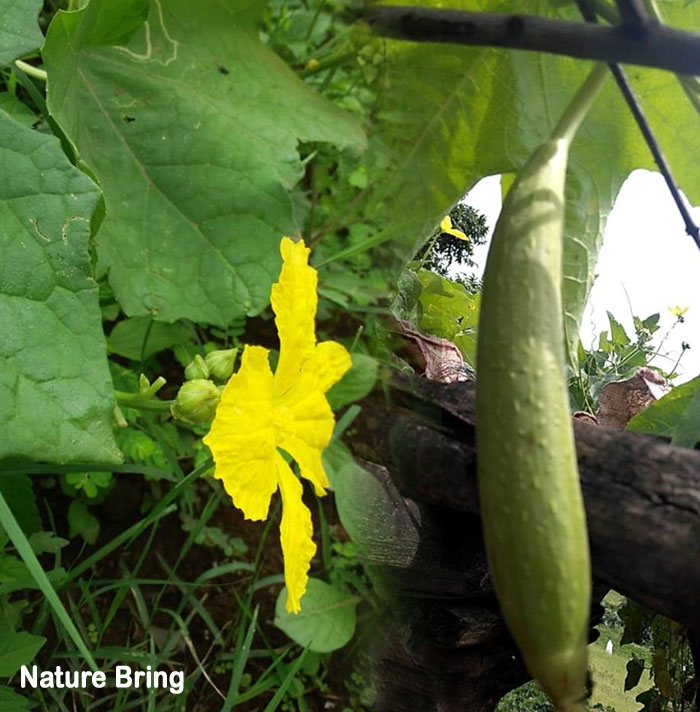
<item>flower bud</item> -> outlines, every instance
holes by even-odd
[[[233,372],[235,360],[238,352],[237,348],[213,351],[206,354],[205,361],[212,376],[218,380],[223,381],[229,379]]]
[[[215,413],[220,397],[220,390],[212,381],[203,379],[193,379],[184,383],[179,391],[172,409],[173,416],[180,419],[198,423],[206,422],[212,419]]]
[[[193,360],[185,367],[185,377],[187,380],[208,379],[210,374],[209,369],[204,359],[201,355],[197,354]]]
[[[139,393],[142,394],[146,393],[150,387],[151,384],[145,374],[141,373],[139,377]]]

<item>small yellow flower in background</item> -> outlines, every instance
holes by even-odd
[[[668,307],[671,314],[679,318],[683,317],[686,313],[688,311],[688,307],[674,306],[676,307]]]
[[[282,497],[283,511],[280,529],[287,591],[287,611],[300,611],[300,600],[306,589],[310,562],[316,550],[312,537],[311,513],[302,501],[302,485],[281,453],[282,450],[297,462],[302,477],[312,482],[317,495],[322,496],[329,483],[322,464],[321,453],[330,442],[335,420],[325,394],[351,367],[351,356],[341,344],[331,341],[316,343],[315,320],[317,305],[317,271],[308,265],[309,250],[302,240],[296,243],[284,236],[280,246],[283,264],[278,283],[272,285],[271,301],[280,341],[280,353],[276,373],[271,372],[267,348],[246,345],[239,371],[231,377],[222,394],[211,429],[204,439],[212,453],[216,467],[215,474],[247,519],[266,520],[272,495],[279,488]]]
[[[467,235],[461,231],[453,227],[451,219],[449,215],[448,215],[443,218],[440,224],[440,229],[442,233],[445,233],[466,241],[470,241]]]

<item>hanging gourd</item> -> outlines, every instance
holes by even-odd
[[[592,71],[548,140],[538,148],[519,174],[506,197],[489,252],[484,279],[477,354],[477,434],[479,485],[485,538],[493,584],[506,621],[530,671],[553,700],[559,712],[578,712],[586,709],[587,643],[591,588],[589,547],[567,391],[561,288],[565,174],[570,143],[606,77],[606,68],[600,65]]]

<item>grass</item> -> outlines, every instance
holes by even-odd
[[[619,627],[612,627],[602,623],[597,626],[600,635],[597,641],[589,646],[590,665],[594,683],[591,699],[591,705],[597,703],[614,708],[616,712],[638,712],[642,707],[634,698],[652,686],[648,672],[643,673],[639,683],[634,689],[625,692],[624,685],[627,674],[627,662],[634,656],[648,661],[650,654],[646,648],[635,644],[627,644],[621,648],[620,642],[623,630]],[[608,611],[617,611],[624,603],[626,599],[615,591],[610,591],[602,603]],[[613,654],[606,653],[605,648],[609,640],[613,643]]]
[[[183,694],[171,695],[168,690],[108,689],[102,694],[72,689],[36,689],[30,696],[40,710],[63,712],[100,712],[106,709],[141,712],[183,712],[199,705],[199,709],[301,712],[322,709],[325,700],[344,696],[342,679],[329,680],[328,656],[317,656],[319,664],[312,670],[309,653],[290,641],[272,626],[275,596],[282,582],[281,563],[275,557],[274,531],[280,514],[277,506],[265,526],[243,529],[251,544],[233,560],[213,546],[197,544],[198,534],[219,515],[228,518],[217,522],[225,527],[238,518],[215,480],[199,479],[200,467],[166,492],[149,514],[129,526],[128,517],[121,532],[113,532],[110,541],[69,568],[56,593],[53,587],[42,596],[31,596],[25,609],[25,624],[31,624],[33,632],[49,639],[35,662],[43,669],[59,664],[68,669],[80,669],[90,654],[111,680],[116,663],[163,670],[181,670],[185,673]],[[331,552],[334,534],[320,506],[322,559],[337,567]],[[196,503],[193,526],[185,530],[175,512],[185,506],[183,495],[189,493]],[[141,491],[142,485],[124,481],[121,485]],[[347,701],[346,707],[358,711],[363,705]],[[0,520],[14,534],[12,523],[4,516]]]
[[[626,665],[631,656],[633,646],[619,647],[619,632],[617,636],[618,640],[603,633],[598,640],[589,647],[590,665],[594,681],[594,686],[591,698],[591,704],[600,703],[604,706],[612,706],[616,712],[637,712],[641,709],[641,705],[635,701],[635,697],[652,685],[647,674],[643,674],[639,685],[628,692],[624,692],[624,682],[627,674]],[[613,653],[608,655],[605,651],[605,646],[609,639],[613,640]]]

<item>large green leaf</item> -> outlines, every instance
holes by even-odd
[[[19,100],[15,95],[8,92],[0,92],[0,110],[4,111],[10,116],[23,125],[30,127],[37,121],[37,117],[28,106]]]
[[[456,283],[422,268],[417,274],[422,286],[420,297],[420,303],[422,307],[420,326],[425,332],[453,342],[460,350],[465,360],[474,368],[476,363],[476,350],[477,330],[480,301],[480,294],[470,294],[462,284]]]
[[[287,589],[283,587],[277,599],[275,613],[275,625],[288,635],[295,642],[311,651],[325,653],[341,648],[349,642],[354,634],[356,623],[356,609],[358,598],[318,579],[309,578],[306,592],[301,601],[301,610],[298,614],[286,612]]]
[[[402,240],[407,251],[431,234],[443,214],[479,179],[489,174],[517,172],[538,144],[545,140],[592,65],[588,62],[528,52],[392,41],[386,42],[390,78],[383,136],[400,159],[372,202],[374,210],[384,212],[392,221],[385,234]],[[635,167],[653,168],[652,160],[627,107],[611,78],[573,143],[567,185],[567,217],[565,237],[563,292],[568,346],[574,360],[581,315],[594,275],[594,268],[606,220],[622,182]],[[649,69],[629,68],[629,74],[681,185],[691,200],[700,201],[700,143],[687,140],[700,129],[700,119],[673,75]],[[538,12],[543,15],[580,19],[574,4],[481,0],[468,4],[471,10]],[[424,0],[418,5],[463,6],[463,2],[440,3]],[[695,21],[688,13],[687,25]]]
[[[271,283],[278,277],[280,262],[278,246],[282,234],[299,234],[291,191],[304,173],[297,146],[299,141],[327,141],[361,148],[364,136],[356,122],[309,88],[250,31],[262,2],[152,0],[148,22],[134,34],[126,47],[95,47],[95,36],[106,34],[98,19],[109,16],[118,28],[122,0],[93,0],[85,11],[57,14],[49,30],[43,56],[49,73],[48,107],[102,183],[107,213],[97,238],[100,263],[110,270],[110,280],[122,306],[129,315],[152,315],[165,322],[184,318],[222,326],[241,316],[258,314],[268,303]],[[132,18],[136,0],[130,0]]]
[[[700,375],[692,380],[675,388],[634,417],[626,426],[629,430],[668,437],[672,439],[673,444],[693,448],[700,438]]]
[[[42,0],[0,0],[0,67],[6,66],[16,59],[32,52],[40,47],[43,39],[38,24],[38,15],[42,5]]]
[[[362,399],[370,393],[376,383],[378,372],[378,364],[376,360],[367,354],[359,353],[352,353],[352,369],[346,373],[341,380],[330,389],[327,395],[328,401],[334,411],[348,404]]]
[[[179,344],[184,344],[191,334],[183,324],[167,324],[153,321],[144,317],[135,317],[118,322],[109,335],[108,344],[110,351],[124,357],[134,360],[146,359],[150,356],[163,350]]]
[[[25,459],[63,463],[81,461],[118,462],[119,454],[112,436],[111,418],[114,405],[99,312],[96,283],[91,279],[87,247],[91,215],[98,198],[97,186],[67,161],[56,139],[27,129],[0,111],[0,334],[0,459]]]

